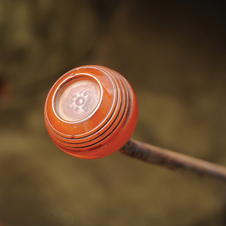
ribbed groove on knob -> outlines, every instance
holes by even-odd
[[[54,84],[47,97],[45,105],[45,120],[46,126],[51,138],[56,145],[68,154],[81,158],[85,158],[90,159],[103,157],[111,154],[123,146],[131,136],[135,128],[138,115],[138,109],[136,97],[131,87],[124,77],[112,70],[105,67],[88,65],[76,68],[66,73]],[[56,104],[59,99],[57,95],[62,95],[61,110],[55,110],[58,106]],[[61,112],[63,118],[57,113],[64,110],[64,106],[70,117],[69,118],[74,120],[66,120],[68,116]],[[100,95],[94,90],[97,85],[87,80],[92,79],[97,83],[100,90]],[[87,103],[91,104],[95,101],[97,108],[90,108]],[[101,100],[91,99],[101,96]],[[79,115],[80,118],[77,121],[75,115]],[[85,90],[84,87],[88,87],[90,91]],[[84,110],[85,116],[83,119],[82,116]],[[90,110],[90,114],[86,113]],[[75,80],[75,85],[72,84]],[[93,93],[97,93],[95,96]]]

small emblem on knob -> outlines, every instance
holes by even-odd
[[[78,121],[86,118],[87,117],[94,111],[98,104],[100,100],[100,89],[98,85],[95,81],[96,80],[75,80],[75,82],[71,84],[70,84],[65,88],[64,88],[62,92],[60,91],[56,99],[56,109],[59,116],[64,119],[70,121]]]
[[[68,100],[69,106],[67,107],[73,111],[87,111],[88,109],[88,107],[90,103],[90,96],[91,92],[84,89],[83,91],[77,91],[77,93],[72,93],[71,98],[71,100]]]

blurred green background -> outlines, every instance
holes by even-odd
[[[0,76],[1,82],[0,105],[0,221],[6,226],[78,226],[136,226],[140,225],[171,226],[207,226],[226,225],[226,195],[225,184],[214,179],[200,178],[194,175],[172,171],[131,159],[119,153],[97,160],[83,160],[74,158],[59,150],[51,141],[45,128],[43,117],[43,109],[45,98],[51,86],[62,74],[75,67],[88,64],[97,64],[109,67],[121,73],[132,85],[137,95],[139,103],[139,120],[133,138],[156,145],[220,164],[226,165],[226,13],[226,3],[222,1],[183,1],[105,0],[0,0]]]

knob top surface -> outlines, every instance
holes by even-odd
[[[102,87],[98,82],[93,79],[87,79],[87,77],[80,77],[73,79],[68,82],[58,89],[55,95],[55,99],[54,103],[56,112],[58,116],[67,121],[76,122],[83,120],[85,120],[93,115],[98,108],[101,102],[102,98]]]

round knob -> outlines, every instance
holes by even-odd
[[[76,157],[86,159],[93,159],[105,157],[119,150],[129,139],[135,129],[138,117],[138,106],[136,97],[132,88],[125,78],[120,74],[106,67],[93,65],[86,65],[70,70],[57,80],[50,90],[47,96],[44,109],[44,118],[47,129],[51,138],[56,145],[65,152]]]

